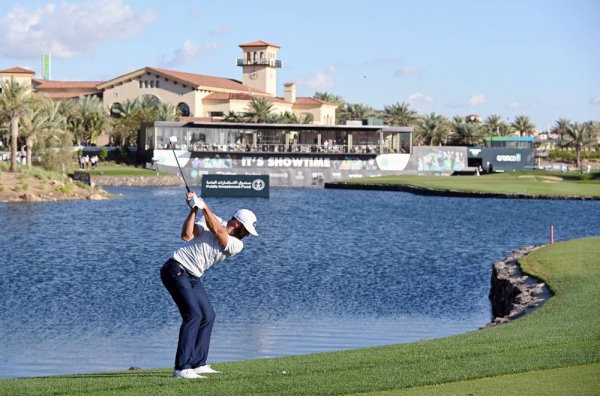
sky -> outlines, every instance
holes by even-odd
[[[105,81],[147,66],[242,80],[242,70],[234,61],[243,56],[239,44],[260,40],[280,46],[277,58],[284,64],[277,72],[278,96],[283,96],[283,83],[296,82],[298,96],[312,96],[317,92],[329,92],[342,97],[349,103],[361,103],[382,110],[385,106],[405,102],[422,114],[433,112],[447,116],[477,114],[485,118],[494,113],[511,122],[518,115],[527,115],[539,130],[547,130],[561,117],[576,121],[600,120],[600,0],[369,0],[238,1],[128,0],[24,0],[15,2],[5,1],[0,9],[0,69],[20,66],[35,71],[37,78],[42,78],[42,54],[49,53],[52,57],[51,79],[61,81]]]

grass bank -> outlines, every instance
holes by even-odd
[[[401,175],[343,180],[345,184],[379,184],[404,185],[441,190],[448,190],[469,191],[491,193],[520,194],[555,196],[577,196],[600,197],[600,173],[583,174],[579,173],[567,173],[539,171],[520,171],[477,176],[457,176],[447,177],[433,176]]]
[[[89,169],[88,172],[93,176],[156,176],[157,172],[153,170],[141,167],[137,167],[129,165],[120,165],[109,162],[104,163],[100,163],[96,169]],[[158,175],[163,176],[171,176],[173,175],[168,173],[162,172],[158,172]]]
[[[524,272],[533,274],[545,280],[555,295],[537,311],[504,325],[446,338],[403,344],[336,352],[217,364],[213,366],[225,372],[204,380],[188,381],[171,379],[171,369],[132,371],[38,378],[0,380],[0,394],[15,395],[50,394],[73,395],[176,395],[197,393],[216,395],[321,395],[329,394],[432,395],[555,395],[564,394],[593,395],[600,389],[600,308],[600,236],[558,243],[535,251],[521,260]]]

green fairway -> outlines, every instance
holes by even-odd
[[[524,272],[535,275],[545,280],[555,295],[538,310],[507,324],[446,338],[403,344],[336,352],[216,364],[212,366],[224,372],[202,380],[176,380],[171,377],[172,369],[163,369],[37,378],[0,380],[0,394],[13,395],[53,394],[68,395],[150,395],[155,394],[270,395],[378,394],[441,395],[464,394],[483,395],[550,395],[567,394],[590,395],[600,388],[598,369],[600,356],[600,237],[563,242],[541,248],[521,260]]]
[[[480,176],[455,176],[449,177],[435,176],[402,175],[352,179],[341,181],[350,184],[379,184],[404,185],[443,190],[451,190],[496,193],[521,194],[553,196],[579,196],[600,197],[600,174],[581,174],[577,173],[565,174],[558,172],[526,171],[502,173]]]
[[[522,396],[526,395],[545,396],[562,396],[566,395],[593,396],[597,395],[600,388],[600,363],[590,364],[591,365],[577,366],[516,374],[507,375],[468,381],[463,381],[441,385],[433,385],[402,390],[366,393],[370,395],[387,396],[397,395],[402,396],[463,396],[467,395],[478,396]]]

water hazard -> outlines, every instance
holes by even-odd
[[[417,341],[476,330],[490,321],[489,297],[491,265],[517,247],[548,242],[550,225],[554,225],[557,241],[600,234],[600,202],[445,198],[423,197],[397,192],[275,188],[268,199],[209,199],[209,203],[218,215],[229,218],[239,206],[253,209],[258,217],[259,238],[248,238],[242,254],[210,268],[202,279],[217,312],[209,363],[299,354]],[[180,319],[175,306],[160,282],[159,269],[179,242],[180,226],[187,213],[184,188],[111,188],[110,192],[123,194],[121,199],[31,204],[0,204],[0,313],[0,378],[19,377],[128,369],[130,365],[145,368],[172,367]]]

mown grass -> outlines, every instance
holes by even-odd
[[[127,165],[118,165],[114,163],[100,163],[96,169],[89,169],[88,172],[93,176],[156,176],[157,172],[150,169],[146,169],[142,167],[138,167]],[[172,176],[172,174],[167,173],[163,172],[159,172],[158,175],[161,176]]]
[[[517,172],[500,173],[480,176],[457,176],[447,177],[435,176],[401,175],[343,180],[343,183],[354,184],[378,184],[405,185],[443,190],[473,191],[478,192],[537,195],[554,196],[587,196],[600,197],[600,173],[583,174],[579,173],[568,173],[537,171],[521,171]]]
[[[538,276],[547,281],[555,295],[538,310],[507,324],[446,338],[403,344],[336,352],[239,362],[215,364],[216,368],[225,371],[204,380],[176,380],[171,377],[171,369],[163,369],[21,379],[0,380],[0,394],[15,395],[48,394],[73,395],[170,395],[193,394],[228,395],[315,395],[338,394],[466,395],[532,394],[537,395],[573,394],[582,395],[597,394],[600,384],[598,372],[600,355],[600,236],[558,243],[535,251],[521,261],[524,271]],[[567,379],[562,383],[558,377]]]

